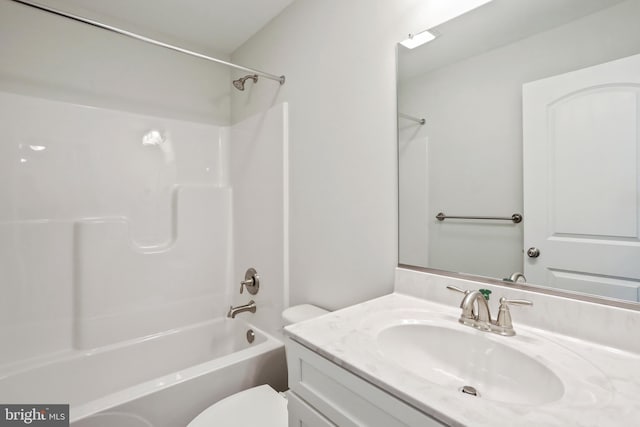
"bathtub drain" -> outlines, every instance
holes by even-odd
[[[253,343],[255,339],[255,332],[251,329],[249,329],[246,333],[246,338],[249,343]]]

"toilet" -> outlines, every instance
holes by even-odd
[[[207,408],[189,423],[186,427],[207,427],[215,425],[217,427],[240,427],[251,426],[274,427],[286,427],[288,423],[287,400],[283,395],[267,385],[261,385],[236,393],[221,400]],[[317,317],[329,311],[309,304],[291,306],[283,311],[282,318],[284,326]],[[252,408],[248,412],[247,408]]]

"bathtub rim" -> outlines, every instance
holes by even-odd
[[[28,359],[4,364],[0,365],[0,381],[32,370],[39,369],[58,363],[109,352],[124,348],[144,342],[200,328],[212,324],[229,322],[233,320],[223,317],[218,317],[194,323],[134,338],[103,346],[85,349],[66,349],[34,357]],[[267,333],[244,319],[232,319],[247,324],[247,328],[252,328],[267,338],[270,337],[282,342],[282,340]]]
[[[227,367],[235,363],[239,363],[263,354],[284,348],[284,344],[281,340],[257,327],[243,319],[235,319],[217,318],[180,328],[176,328],[164,332],[151,335],[144,338],[148,339],[165,336],[170,333],[178,333],[185,330],[204,326],[210,323],[222,321],[236,321],[241,322],[249,329],[253,329],[256,333],[264,336],[266,340],[256,345],[252,345],[242,350],[157,377],[79,405],[71,405],[70,410],[70,424],[117,406],[152,394],[223,368]],[[136,339],[135,342],[139,342],[143,339]]]
[[[245,319],[214,318],[200,322],[108,345],[87,350],[69,350],[3,366],[0,375],[0,380],[25,373],[31,370],[52,367],[57,363],[72,361],[97,354],[107,353],[139,344],[146,341],[158,339],[204,327],[231,322],[241,323],[237,329],[241,331],[251,329],[255,332],[257,340],[262,341],[250,344],[245,348],[228,354],[171,372],[164,374],[80,404],[70,405],[70,422],[72,423],[125,403],[138,399],[235,364],[243,362],[255,357],[284,348],[284,342],[275,336],[264,331]],[[69,402],[47,402],[67,404]]]

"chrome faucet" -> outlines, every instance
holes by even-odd
[[[499,299],[500,305],[496,321],[491,320],[490,310],[484,294],[478,290],[464,290],[450,285],[446,288],[465,294],[460,305],[462,311],[459,322],[467,326],[470,326],[480,330],[492,332],[504,336],[511,336],[515,335],[511,317],[508,305],[533,305],[532,301],[524,300],[509,300],[503,297]]]
[[[235,318],[236,315],[243,312],[247,312],[255,313],[256,311],[256,305],[255,301],[251,300],[248,304],[235,307],[231,306],[227,315],[227,317],[231,318]]]

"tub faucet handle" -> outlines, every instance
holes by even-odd
[[[257,272],[254,268],[248,268],[245,274],[245,280],[241,281],[240,294],[244,293],[243,292],[245,287],[250,294],[253,295],[257,294],[258,290],[259,290],[260,278]]]

